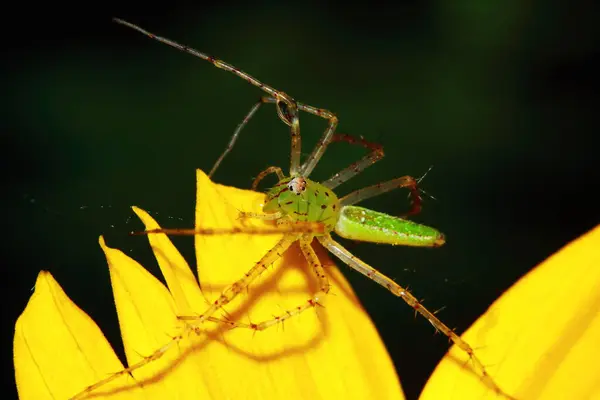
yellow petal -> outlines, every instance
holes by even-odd
[[[562,249],[524,277],[491,306],[488,310],[463,336],[473,347],[487,367],[491,375],[505,391],[519,400],[540,399],[585,399],[600,398],[600,375],[598,367],[600,356],[600,225]],[[422,399],[458,398],[463,399],[498,399],[496,395],[482,385],[477,376],[470,372],[469,365],[463,353],[453,347],[434,372],[423,393]]]
[[[26,308],[17,321],[15,328],[14,347],[14,363],[18,393],[20,400],[67,399],[90,383],[100,380],[110,373],[121,370],[123,367],[97,325],[80,309],[70,300],[49,272],[42,271],[38,276],[33,294]],[[110,399],[126,398],[137,399],[140,393],[138,389],[110,396]],[[115,385],[107,385],[105,389],[109,390]]]
[[[181,331],[181,323],[177,321],[175,303],[170,293],[159,281],[140,265],[119,250],[107,247],[101,237],[100,244],[106,255],[110,270],[111,281],[128,365],[133,365],[156,351]],[[186,342],[179,345],[159,359],[150,362],[142,368],[137,369],[132,373],[135,379],[122,386],[123,390],[138,384],[143,385],[150,398],[191,398],[199,394],[206,395],[205,391],[196,386],[197,379],[189,379],[197,376],[198,371],[192,361],[178,362],[177,360],[186,350]]]
[[[167,285],[176,305],[178,312],[185,315],[190,314],[193,310],[197,310],[205,305],[198,283],[186,261],[165,234],[155,234],[147,236]],[[159,225],[150,215],[143,210],[137,207],[131,207],[136,214],[143,222],[146,230],[158,229]]]
[[[334,294],[327,299],[324,308],[309,311],[267,331],[257,333],[241,328],[230,330],[224,325],[208,322],[202,327],[208,331],[199,337],[192,334],[171,347],[158,361],[154,361],[135,372],[136,378],[144,380],[145,388],[160,391],[160,398],[167,390],[153,387],[176,385],[180,398],[290,398],[333,398],[337,397],[402,399],[402,395],[393,366],[375,329],[346,282],[323,252],[318,251],[332,278]],[[265,279],[255,282],[248,292],[227,307],[227,318],[244,322],[271,318],[306,302],[316,290],[316,281],[298,249],[294,247],[265,274]],[[112,261],[112,250],[105,248],[112,269],[119,265],[119,279],[126,289],[115,288],[126,295],[114,294],[121,321],[137,318],[124,312],[129,308],[140,314],[148,313],[131,332],[122,323],[125,346],[130,364],[141,359],[140,353],[145,356],[169,342],[166,333],[173,336],[180,332],[174,313],[157,323],[152,314],[169,314],[169,310],[146,304],[162,297],[158,289],[145,290],[146,279],[139,276],[140,268],[118,251],[119,260]],[[206,298],[213,301],[225,287],[239,278],[275,244],[279,235],[196,236],[198,267]],[[239,210],[256,211],[264,196],[253,192],[215,185],[200,171],[198,171],[197,226],[227,228],[235,225]],[[161,267],[173,296],[186,299],[172,302],[175,310],[180,305],[193,306],[192,315],[203,313],[209,304],[187,295],[195,289],[182,289],[189,276],[183,272],[182,261],[165,235],[151,235],[152,246],[158,258],[169,259]],[[136,209],[149,230],[158,227],[149,215]],[[122,297],[128,298],[135,306],[120,307]],[[225,317],[222,312],[216,317]]]
[[[331,279],[333,293],[324,302],[325,307],[308,311],[264,332],[255,332],[245,329],[228,330],[225,324],[205,322],[200,333],[185,331],[176,316],[203,313],[207,305],[204,298],[213,300],[224,287],[242,276],[278,240],[278,235],[196,236],[198,266],[205,291],[201,294],[184,260],[164,235],[152,235],[149,239],[169,286],[168,290],[136,262],[118,250],[109,248],[100,237],[100,244],[107,258],[128,364],[143,363],[142,367],[133,371],[133,379],[126,373],[92,393],[93,398],[174,398],[187,399],[210,398],[403,398],[393,366],[374,327],[344,279],[321,248],[316,249]],[[120,364],[99,330],[88,317],[71,303],[53,280],[47,286],[59,289],[42,291],[50,276],[41,273],[36,292],[16,326],[15,343],[15,365],[21,398],[42,398],[64,399],[122,369]],[[316,281],[297,247],[293,247],[227,309],[230,320],[258,322],[305,303],[316,290]],[[238,210],[257,211],[263,195],[212,184],[202,172],[198,171],[197,219],[200,226],[232,227],[237,223]],[[144,211],[135,209],[148,229],[159,227]],[[187,334],[177,344],[165,348],[173,336]],[[149,362],[148,356],[164,351],[163,356]]]

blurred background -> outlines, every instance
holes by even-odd
[[[498,296],[538,263],[600,222],[596,192],[599,182],[597,101],[599,61],[598,5],[594,2],[526,1],[398,1],[394,6],[311,2],[260,2],[147,8],[149,4],[94,8],[47,5],[42,8],[8,10],[3,35],[1,165],[5,182],[1,201],[8,223],[3,242],[3,393],[16,397],[11,357],[14,322],[26,305],[39,270],[50,270],[71,298],[97,321],[116,350],[122,354],[106,263],[97,241],[102,233],[110,246],[121,248],[157,274],[157,268],[144,238],[130,238],[126,233],[141,227],[128,207],[135,204],[151,212],[164,227],[192,227],[196,168],[208,171],[225,146],[237,124],[262,93],[239,78],[111,22],[111,16],[119,16],[152,31],[225,60],[303,102],[332,110],[340,119],[339,132],[362,136],[385,146],[386,158],[337,190],[341,193],[407,174],[419,176],[433,166],[421,186],[438,200],[426,199],[418,221],[438,228],[447,235],[447,244],[438,250],[348,244],[356,255],[411,289],[433,309],[444,308],[439,317],[462,333]],[[408,399],[415,399],[448,346],[447,341],[397,299],[371,281],[344,269],[387,344]],[[252,120],[214,178],[224,184],[248,189],[255,175],[269,165],[289,166],[289,135],[270,105],[263,107]],[[341,144],[330,147],[312,177],[322,181],[365,153],[359,148]],[[365,202],[365,206],[396,215],[408,209],[406,192],[397,191]],[[303,151],[308,154],[326,126],[325,121],[305,114],[301,117]],[[189,261],[194,259],[192,238],[174,240]]]

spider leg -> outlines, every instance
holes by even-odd
[[[285,179],[285,175],[283,173],[281,168],[276,166],[271,166],[260,172],[253,182],[252,186],[252,190],[256,190],[258,186],[259,183],[267,176],[272,173],[276,174],[279,180]]]
[[[270,227],[262,227],[242,226],[222,229],[218,228],[177,228],[169,229],[162,228],[136,232],[130,232],[130,235],[137,236],[160,233],[169,235],[186,236],[201,235],[205,236],[216,235],[229,235],[244,234],[261,235],[284,234],[319,233],[324,233],[324,225],[318,222],[302,221],[286,221],[286,223]],[[260,214],[249,214],[253,218],[259,218],[257,215],[263,216]],[[262,219],[271,219],[269,218],[261,218]]]
[[[419,192],[417,180],[410,176],[403,176],[398,178],[397,178],[354,191],[340,198],[340,203],[344,206],[356,204],[366,199],[374,197],[398,188],[402,188],[406,187],[410,190],[411,204],[412,202],[411,208],[407,213],[403,214],[403,217],[419,213],[421,210],[422,199]]]
[[[316,237],[320,243],[341,260],[349,266],[385,288],[403,300],[411,307],[429,321],[436,331],[441,332],[458,347],[468,355],[480,377],[483,383],[497,393],[509,399],[514,399],[510,395],[506,394],[496,383],[492,378],[482,362],[476,355],[472,347],[451,329],[435,316],[435,314],[423,306],[419,300],[415,297],[406,289],[375,269],[353,255],[336,241],[332,239],[330,235]]]
[[[260,261],[256,264],[241,278],[225,289],[221,294],[210,306],[205,312],[195,318],[194,323],[188,323],[181,333],[171,338],[170,341],[151,354],[143,358],[136,363],[97,382],[89,386],[79,393],[70,398],[72,400],[77,400],[86,396],[96,389],[124,375],[130,374],[155,360],[159,359],[170,349],[179,343],[190,333],[201,334],[200,326],[203,322],[216,320],[213,316],[216,311],[231,301],[266,270],[274,262],[296,241],[300,238],[298,235],[293,234],[286,235],[271,249],[264,255]]]
[[[332,142],[345,142],[352,144],[359,145],[369,150],[369,153],[360,160],[351,164],[321,184],[331,189],[332,189],[345,182],[383,158],[384,156],[383,146],[379,144],[368,141],[362,138],[358,138],[345,134],[335,134],[332,139]]]
[[[302,165],[299,170],[299,174],[305,177],[309,177],[309,176],[319,161],[330,142],[332,141],[335,130],[338,124],[338,118],[331,112],[327,110],[314,107],[309,105],[297,103],[298,110],[304,111],[328,120],[328,125],[321,138],[307,159]]]
[[[257,331],[262,331],[300,314],[305,311],[320,305],[324,298],[330,291],[330,285],[323,267],[311,245],[314,235],[304,235],[299,241],[301,251],[317,277],[319,290],[305,302],[274,317],[274,318],[257,323],[246,323],[224,319],[220,319],[213,317],[207,319],[216,322],[220,322],[227,325],[231,328],[245,328]],[[202,316],[179,316],[179,320],[194,321],[198,320]]]
[[[263,102],[271,103],[275,103],[278,115],[285,124],[291,127],[292,145],[290,169],[290,174],[294,176],[298,175],[300,168],[300,159],[301,151],[300,130],[298,116],[298,105],[292,97],[283,92],[269,86],[243,71],[232,65],[214,57],[169,39],[152,33],[134,24],[118,18],[113,18],[113,21],[119,24],[130,28],[152,39],[199,58],[208,62],[217,68],[225,70],[241,78],[265,92],[268,96],[264,97],[256,104],[251,109],[247,116],[237,129],[228,146],[211,171],[210,175],[212,175],[224,157],[232,147],[237,139],[237,136],[249,118],[253,115]],[[331,113],[325,110],[321,110],[308,106],[303,106],[308,112],[315,113],[324,117],[331,116],[335,118]],[[333,133],[334,126],[333,126],[330,133]]]
[[[269,103],[275,103],[276,99],[272,97],[267,96],[263,96],[255,103],[239,125],[236,128],[227,146],[223,152],[214,164],[207,176],[212,177],[223,160],[226,156],[233,148],[241,131],[253,116],[262,104]]]

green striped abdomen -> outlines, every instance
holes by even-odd
[[[435,247],[440,246],[445,243],[444,235],[435,229],[412,221],[396,217],[383,213],[370,210],[362,207],[350,206],[344,206],[341,211],[335,228],[335,232],[342,237],[354,240],[397,245],[428,247]]]

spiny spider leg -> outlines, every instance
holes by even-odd
[[[323,185],[332,189],[336,187],[340,184],[348,180],[369,166],[382,159],[384,155],[383,148],[380,144],[370,142],[362,138],[357,138],[351,135],[345,134],[334,134],[331,139],[331,143],[338,142],[345,142],[354,145],[359,145],[371,151],[367,155],[357,162],[352,164],[323,183]],[[276,173],[280,181],[285,177],[281,168],[273,166],[262,171],[254,180],[252,186],[252,190],[256,190],[260,181],[272,173]]]
[[[262,96],[253,106],[247,114],[242,121],[236,128],[226,148],[214,164],[208,175],[210,178],[215,172],[227,154],[231,151],[234,146],[241,131],[253,116],[262,104],[269,103],[275,103],[276,99],[272,97]]]
[[[331,142],[346,142],[352,144],[356,144],[371,150],[369,154],[359,161],[352,164],[323,183],[323,185],[332,189],[359,173],[367,167],[380,160],[384,155],[382,146],[376,143],[370,142],[362,138],[357,138],[347,134],[335,134],[332,138]],[[256,190],[260,182],[267,176],[272,173],[276,174],[280,181],[285,177],[281,168],[275,166],[271,166],[260,172],[252,183],[252,190]]]
[[[214,313],[234,299],[237,295],[241,293],[273,263],[283,255],[283,254],[300,236],[296,234],[287,234],[277,244],[264,255],[260,261],[256,264],[241,278],[226,288],[204,313],[198,316],[193,323],[187,324],[181,333],[176,336],[172,337],[170,341],[148,356],[144,357],[140,361],[93,384],[71,398],[71,400],[77,400],[83,398],[92,391],[122,376],[129,374],[149,363],[160,358],[171,348],[191,333],[200,334],[199,326],[206,321],[214,321]]]
[[[213,316],[215,312],[233,300],[238,294],[242,292],[274,262],[281,257],[286,250],[296,241],[299,239],[299,235],[290,234],[285,236],[271,249],[267,253],[264,257],[241,278],[225,289],[222,293],[211,305],[205,312],[200,315],[197,322],[200,323],[204,322],[208,317]]]
[[[344,142],[361,146],[371,151],[367,155],[357,162],[353,163],[324,182],[323,185],[332,189],[345,182],[354,176],[383,158],[383,146],[377,143],[370,142],[362,138],[357,138],[351,135],[341,133],[337,133],[332,136],[331,143]],[[280,167],[269,167],[259,173],[252,183],[252,190],[256,190],[260,182],[267,176],[273,173],[277,174],[277,179],[282,180],[285,176]]]
[[[401,216],[404,217],[417,214],[421,211],[422,200],[419,193],[418,183],[424,176],[416,180],[408,175],[391,181],[378,184],[352,192],[340,199],[342,205],[351,205],[394,189],[405,187],[409,188],[409,196],[411,199],[411,209],[406,213]],[[345,134],[335,134],[332,139],[332,142],[338,142],[343,141],[352,144],[357,144],[371,151],[360,160],[350,165],[321,184],[332,189],[347,181],[384,157],[383,147],[379,144]]]
[[[332,137],[338,122],[337,116],[327,110],[296,102],[292,97],[263,83],[245,72],[221,60],[169,39],[152,33],[134,24],[118,18],[113,18],[113,21],[142,33],[148,37],[209,62],[216,67],[230,72],[266,92],[269,96],[266,102],[275,102],[278,115],[285,124],[291,127],[291,147],[290,176],[296,176],[300,175],[308,177],[320,159]],[[301,143],[298,109],[329,120],[328,125],[322,137],[305,163],[300,167]],[[255,104],[249,113],[251,117],[260,105]],[[211,174],[215,172],[217,167],[213,167]],[[228,145],[225,154],[231,149]]]
[[[119,18],[113,18],[113,21],[120,24],[135,30],[153,39],[187,53],[200,58],[211,63],[216,67],[230,72],[243,79],[262,90],[272,97],[278,99],[281,94],[279,91],[261,82],[250,75],[227,63],[214,57],[201,52],[187,46],[183,45],[164,37],[152,33],[136,25]]]
[[[272,173],[275,173],[280,181],[286,177],[283,173],[281,168],[276,166],[271,166],[260,172],[253,182],[252,186],[252,190],[256,191],[259,183],[267,176]]]
[[[513,397],[505,393],[494,381],[481,361],[475,354],[471,346],[427,309],[407,290],[386,276],[356,257],[341,245],[331,238],[329,234],[322,236],[316,236],[319,242],[332,253],[342,261],[353,269],[359,272],[388,290],[393,294],[401,298],[417,312],[427,319],[437,331],[441,332],[463,351],[466,352],[476,368],[481,375],[482,382],[497,393],[513,400]]]
[[[311,106],[297,102],[292,98],[283,92],[279,92],[278,98],[264,97],[259,100],[251,109],[240,125],[236,129],[228,145],[211,170],[209,176],[213,175],[217,168],[224,158],[232,149],[242,128],[246,125],[249,120],[263,103],[275,103],[277,107],[277,111],[280,119],[290,127],[291,139],[291,149],[290,176],[301,176],[308,177],[316,166],[330,142],[334,139],[334,133],[338,123],[338,119],[333,113],[328,110]],[[304,111],[328,120],[328,125],[321,138],[315,146],[313,151],[302,166],[300,166],[301,146],[301,141],[300,124],[297,111],[299,110]]]
[[[315,146],[312,152],[304,163],[300,168],[299,172],[301,176],[309,177],[315,167],[321,158],[328,145],[332,141],[335,130],[338,124],[338,118],[333,113],[328,110],[318,108],[308,105],[297,103],[298,109],[312,114],[328,120],[328,125],[321,138]],[[299,134],[299,123],[298,125],[298,136]],[[291,125],[293,131],[295,126]]]
[[[136,236],[161,233],[169,235],[189,236],[192,235],[225,235],[244,234],[261,235],[284,234],[319,233],[324,233],[324,228],[323,224],[319,222],[301,221],[288,221],[288,224],[269,227],[258,227],[244,226],[229,228],[207,228],[203,229],[199,228],[179,228],[169,229],[162,228],[136,232],[130,232],[130,235]],[[242,214],[248,217],[257,217],[255,214],[247,213]],[[266,220],[275,219],[269,216],[261,219]]]
[[[209,62],[218,68],[232,73],[264,91],[269,95],[266,102],[271,102],[271,98],[276,105],[278,115],[285,124],[291,127],[291,145],[292,149],[291,154],[290,172],[295,175],[299,174],[300,165],[301,145],[299,129],[298,110],[298,106],[292,97],[265,84],[241,70],[223,61],[187,46],[183,45],[164,37],[152,33],[134,24],[118,18],[113,18],[113,21],[137,31],[148,37]],[[259,106],[255,104],[249,114],[253,114]],[[319,110],[309,106],[311,110]],[[217,169],[213,167],[212,174]]]
[[[278,226],[281,225],[280,222],[284,217],[283,212],[279,212],[268,214],[263,213],[245,212],[240,212],[238,219],[246,219],[250,218],[259,219],[265,221],[276,221]]]
[[[309,265],[311,266],[318,280],[318,284],[319,290],[309,299],[304,303],[282,313],[282,314],[274,316],[274,318],[257,323],[246,323],[211,317],[211,321],[224,323],[231,328],[245,328],[257,331],[262,331],[285,321],[309,309],[320,305],[322,300],[330,292],[330,285],[324,269],[311,245],[314,235],[306,234],[299,241],[300,248]],[[198,320],[201,316],[178,316],[179,320],[193,321]]]
[[[384,156],[383,146],[379,144],[368,141],[362,138],[356,138],[350,135],[344,134],[335,134],[332,139],[332,142],[346,142],[350,144],[360,145],[370,151],[369,153],[360,160],[351,164],[321,184],[331,189],[332,189],[345,182],[383,158]]]
[[[404,176],[360,189],[354,191],[340,198],[340,203],[344,206],[356,204],[366,199],[371,198],[395,189],[405,187],[409,189],[412,199],[412,204],[411,208],[403,217],[416,214],[421,211],[422,200],[419,193],[416,180],[410,176]]]

